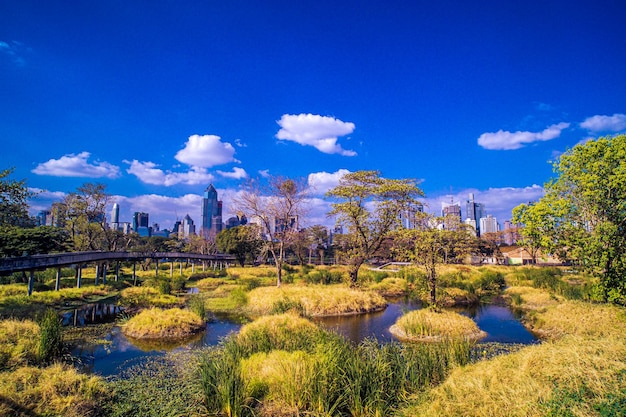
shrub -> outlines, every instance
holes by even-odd
[[[194,294],[189,297],[188,302],[188,308],[202,319],[204,320],[206,317],[206,308],[205,304],[204,299],[200,294]]]
[[[61,353],[63,345],[62,334],[62,323],[61,319],[54,309],[47,309],[39,320],[40,332],[40,341],[38,355],[41,361],[48,361],[57,356]]]
[[[31,364],[36,362],[38,358],[41,335],[40,326],[35,322],[28,320],[23,320],[9,319],[0,322],[0,352],[0,371],[13,368],[19,366]]]

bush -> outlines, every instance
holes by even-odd
[[[61,319],[54,309],[47,309],[39,320],[40,332],[40,342],[38,355],[40,360],[44,361],[48,361],[59,355],[62,351],[63,344],[62,337],[62,323]]]
[[[203,320],[206,318],[206,308],[205,304],[204,299],[200,294],[194,294],[189,297],[188,302],[188,309],[196,314]]]

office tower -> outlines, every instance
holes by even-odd
[[[202,211],[202,220],[201,229],[202,233],[205,237],[212,233],[217,234],[222,230],[222,201],[218,201],[217,191],[211,183],[206,189],[203,196]]]
[[[422,215],[418,214],[423,212],[423,205],[419,203],[407,209],[401,211],[399,215],[400,221],[403,228],[408,229],[415,229],[417,224],[421,221],[421,216]]]
[[[188,237],[195,234],[195,226],[193,221],[189,215],[187,214],[183,219],[181,224],[179,228],[179,238],[183,239],[190,238]]]
[[[143,227],[148,228],[149,221],[149,217],[148,213],[139,212],[135,212],[133,216],[133,229],[134,231],[138,231],[139,227]]]
[[[499,231],[498,223],[497,222],[496,218],[492,217],[491,215],[487,215],[487,217],[484,217],[480,218],[480,227],[481,233],[494,233]]]
[[[112,207],[111,216],[111,223],[110,228],[113,230],[118,230],[119,228],[119,205],[115,202]]]
[[[39,211],[36,217],[37,221],[38,226],[51,226],[52,224],[52,212],[49,210],[43,210]]]
[[[485,208],[483,203],[476,203],[474,200],[474,194],[470,192],[469,197],[466,206],[466,214],[467,219],[475,222],[476,226],[477,235],[480,236],[481,231],[480,226],[480,219],[485,217]]]
[[[458,217],[459,221],[461,221],[461,208],[459,204],[451,201],[450,203],[442,202],[442,216],[446,217],[451,216],[453,216]]]

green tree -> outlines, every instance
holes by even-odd
[[[439,264],[461,262],[470,252],[473,248],[474,236],[468,226],[457,222],[458,227],[450,229],[441,226],[450,223],[449,221],[444,222],[444,218],[431,216],[424,214],[422,220],[418,222],[414,229],[401,229],[395,232],[394,251],[400,259],[405,259],[424,268],[430,292],[430,301],[434,306],[437,301],[436,297],[437,283],[437,268]]]
[[[68,250],[71,244],[67,232],[63,229],[50,226],[42,226],[31,228],[25,228],[6,226],[0,227],[0,255],[10,257],[21,256],[25,254],[31,255],[38,254],[44,254],[54,252],[62,252]]]
[[[53,205],[53,215],[58,220],[58,225],[67,229],[74,244],[74,249],[78,251],[93,250],[112,250],[119,239],[119,235],[106,226],[106,209],[111,201],[111,196],[106,193],[106,185],[87,183],[78,188],[76,192],[69,193],[61,202]]]
[[[33,221],[28,212],[28,205],[27,200],[35,194],[29,191],[24,180],[20,181],[8,178],[14,172],[14,167],[0,171],[0,226],[33,226]]]
[[[297,233],[301,222],[306,211],[307,193],[306,182],[302,179],[290,179],[276,176],[268,179],[267,186],[262,186],[259,181],[250,181],[243,190],[234,200],[237,210],[245,213],[251,222],[259,225],[265,238],[264,249],[270,253],[276,266],[277,276],[277,287],[282,284],[282,268],[285,258],[285,252],[293,234]]]
[[[223,230],[217,234],[216,239],[217,248],[222,252],[234,255],[238,262],[243,267],[247,259],[254,260],[258,254],[263,241],[259,238],[259,232],[255,225],[243,225]]]
[[[544,246],[559,251],[559,255],[576,263],[599,278],[601,287],[607,300],[626,304],[626,134],[613,137],[606,137],[580,144],[565,152],[554,165],[556,178],[545,186],[545,196],[533,206],[546,210],[542,220],[549,218],[550,237]]]
[[[557,250],[557,244],[555,234],[561,220],[563,204],[563,200],[552,201],[552,199],[546,198],[537,202],[533,202],[516,206],[512,211],[512,221],[516,224],[523,225],[518,231],[520,238],[517,243],[531,256],[531,260],[534,265],[537,261],[538,255],[542,249],[547,252],[553,252]]]
[[[388,179],[381,177],[379,171],[358,171],[344,175],[337,186],[327,192],[327,197],[333,199],[332,208],[328,215],[337,217],[337,223],[343,226],[345,236],[342,247],[342,256],[348,262],[351,285],[356,285],[358,281],[358,273],[361,266],[379,250],[386,237],[391,231],[400,226],[400,213],[404,210],[411,210],[419,203],[416,198],[424,195],[413,179]]]

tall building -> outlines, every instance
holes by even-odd
[[[193,221],[189,215],[187,214],[183,219],[181,224],[178,230],[178,235],[180,239],[186,239],[190,236],[195,234],[195,226]]]
[[[415,229],[417,224],[421,221],[421,216],[417,213],[422,213],[424,209],[422,204],[418,204],[403,211],[401,211],[399,215],[401,224],[403,228],[408,229]]]
[[[118,230],[119,228],[119,207],[118,203],[114,203],[112,207],[111,216],[111,223],[110,227],[114,230]]]
[[[442,202],[442,216],[444,217],[453,216],[458,217],[459,222],[460,221],[462,220],[461,215],[461,208],[459,203],[454,203],[452,200],[450,203]]]
[[[203,196],[202,211],[202,216],[201,231],[204,236],[208,236],[210,234],[218,234],[222,229],[222,201],[218,201],[217,191],[211,183],[206,189]]]
[[[52,212],[49,210],[42,210],[40,211],[39,211],[36,217],[37,221],[38,226],[51,226],[53,217],[52,216]]]
[[[481,233],[485,234],[486,233],[494,233],[499,231],[499,227],[496,218],[492,217],[492,215],[487,215],[487,217],[484,217],[480,218],[480,227]]]
[[[475,222],[477,235],[480,236],[481,231],[480,226],[480,219],[485,217],[485,207],[483,203],[478,203],[474,201],[474,194],[470,192],[469,198],[466,204],[466,218],[471,221]],[[472,223],[468,223],[466,220],[466,223],[470,224]]]
[[[137,232],[140,227],[143,227],[148,228],[149,221],[149,217],[148,213],[139,212],[135,212],[133,216],[133,230]]]

